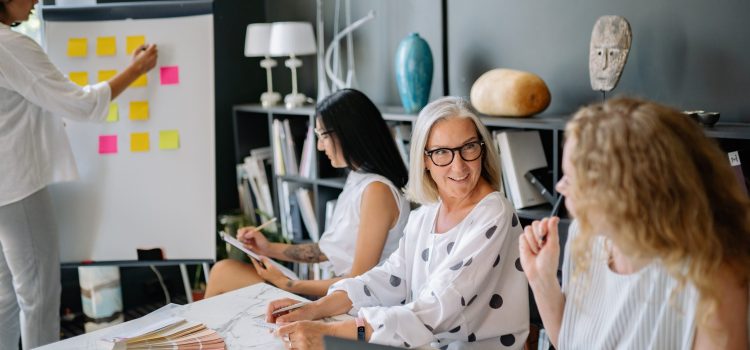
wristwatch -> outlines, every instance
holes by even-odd
[[[357,340],[360,341],[366,341],[365,336],[365,323],[363,318],[359,317],[358,316],[355,320],[357,328]]]

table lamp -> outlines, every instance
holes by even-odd
[[[312,25],[307,22],[277,22],[272,24],[270,38],[270,54],[274,56],[289,56],[290,58],[285,61],[285,65],[291,69],[292,75],[292,92],[284,97],[285,107],[289,109],[301,106],[306,101],[306,96],[297,91],[297,83],[296,68],[300,67],[303,63],[296,56],[303,55],[307,55],[316,53],[316,46]]]
[[[247,25],[244,56],[249,57],[266,57],[259,62],[261,67],[266,69],[267,85],[267,91],[262,94],[260,99],[263,107],[269,107],[275,105],[280,101],[281,97],[279,93],[273,91],[271,69],[277,65],[277,61],[270,57],[269,42],[270,44],[271,27],[271,23],[256,23]]]

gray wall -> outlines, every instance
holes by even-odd
[[[750,121],[750,100],[745,96],[750,90],[750,38],[750,29],[745,20],[750,12],[750,0],[627,0],[530,0],[448,0],[448,82],[451,94],[467,96],[474,81],[486,70],[500,67],[530,71],[539,75],[547,82],[552,94],[552,104],[545,113],[570,113],[583,104],[600,99],[600,95],[590,89],[588,73],[588,47],[593,24],[599,16],[612,14],[626,17],[631,24],[634,39],[629,59],[619,85],[610,95],[627,94],[652,99],[684,109],[702,109],[722,112],[722,120]],[[413,31],[419,32],[431,46],[436,66],[431,98],[442,95],[441,1],[435,0],[352,0],[354,18],[359,18],[373,8],[378,16],[355,34],[355,53],[359,86],[379,104],[400,105],[394,78],[393,61],[395,50],[402,37]],[[315,21],[315,0],[266,0],[266,21],[295,20]],[[303,66],[303,90],[311,96],[315,93],[315,59],[310,55]],[[288,93],[288,74],[278,67],[273,78],[282,93]],[[334,0],[324,0],[326,10],[327,40],[330,40]]]

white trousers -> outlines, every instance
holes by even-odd
[[[0,350],[17,350],[19,336],[22,340],[23,349],[30,349],[59,340],[60,277],[59,242],[51,200],[48,192],[45,188],[17,202],[0,206]]]

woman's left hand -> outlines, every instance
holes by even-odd
[[[332,325],[317,321],[298,321],[281,326],[276,330],[276,335],[284,341],[285,349],[312,350],[320,350],[324,349],[323,344],[323,335],[333,335]]]
[[[282,273],[270,260],[270,258],[265,257],[261,257],[263,260],[263,265],[259,264],[255,259],[250,259],[260,277],[276,286],[281,289],[287,290],[289,286],[287,285],[291,280]]]

